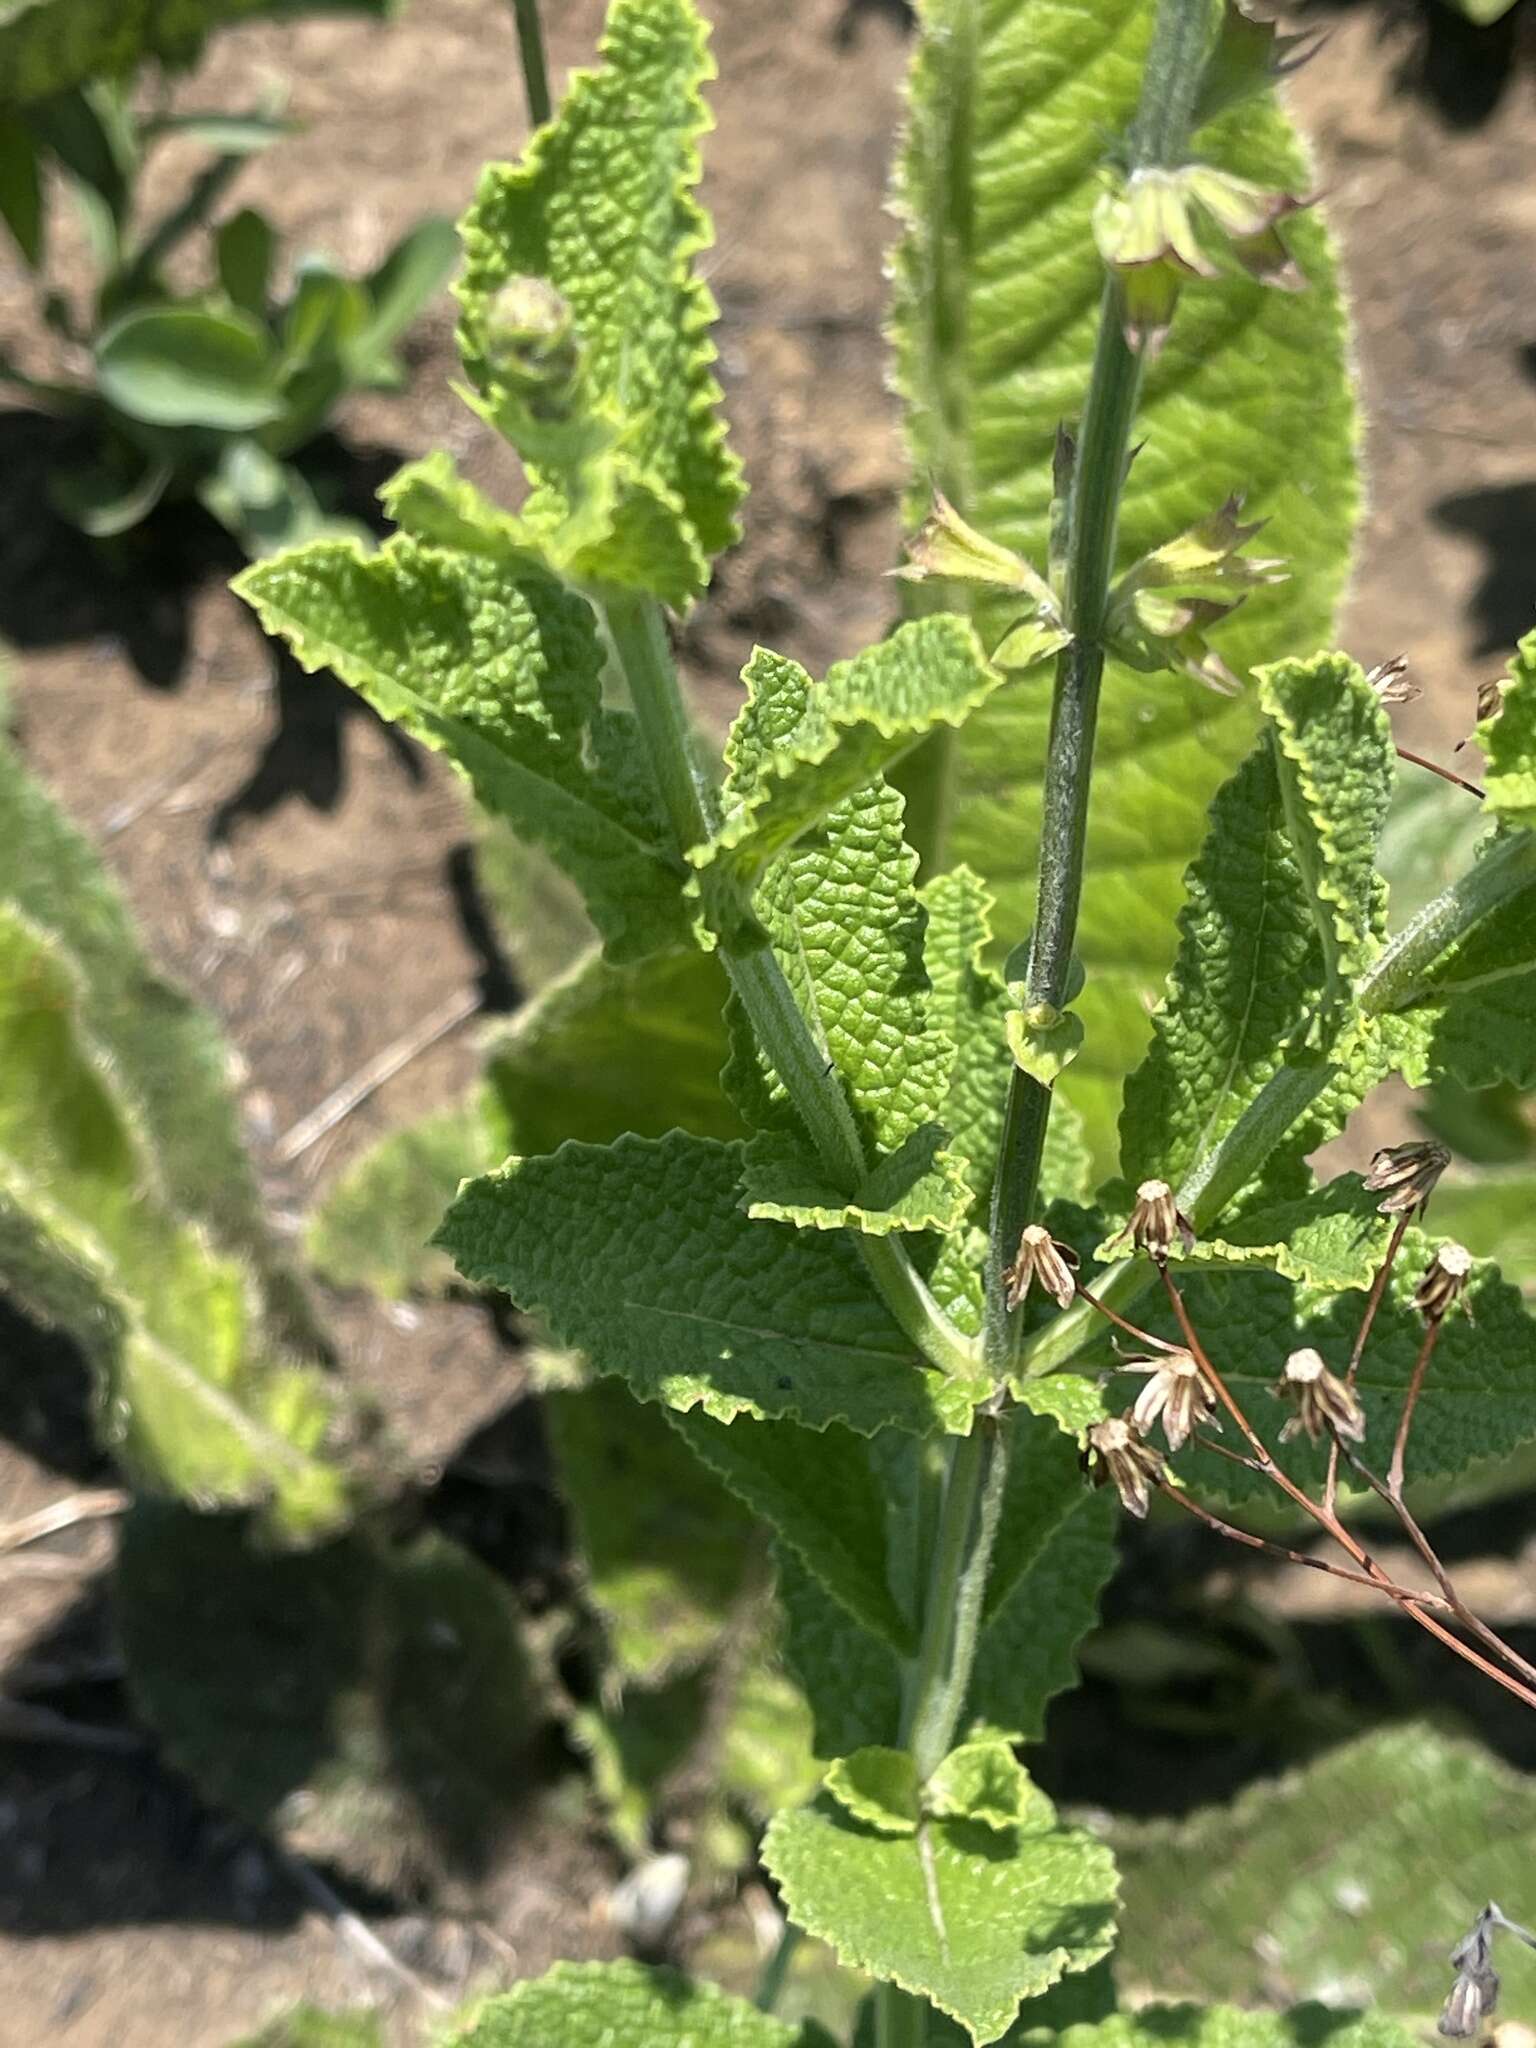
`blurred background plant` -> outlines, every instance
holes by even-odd
[[[31,378],[0,352],[0,381],[79,427],[84,456],[49,479],[54,507],[90,536],[106,540],[140,523],[164,500],[195,496],[251,557],[322,531],[357,530],[318,497],[301,458],[350,391],[397,388],[404,374],[396,346],[415,317],[445,283],[458,255],[451,221],[429,217],[408,228],[368,275],[349,278],[320,253],[288,257],[270,220],[254,207],[220,212],[246,162],[293,132],[273,92],[236,111],[156,110],[150,67],[189,61],[208,30],[229,19],[300,8],[227,4],[187,8],[88,8],[76,0],[48,0],[0,19],[0,215],[35,281],[38,314],[62,346],[69,372],[54,379]],[[171,140],[195,146],[205,157],[170,203],[148,218],[143,191],[157,150]],[[90,276],[66,292],[51,278],[49,256],[58,205],[74,208],[89,252]],[[385,0],[354,0],[353,11],[382,13]]]

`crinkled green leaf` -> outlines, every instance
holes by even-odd
[[[778,1884],[790,1919],[833,1947],[845,1963],[923,1996],[967,2027],[978,2045],[998,2040],[1012,2021],[1022,1999],[1044,1990],[1066,1972],[1088,1968],[1112,1945],[1116,1880],[1111,1854],[1088,1834],[1059,1824],[1048,1800],[1038,1793],[1020,1825],[1001,1834],[973,1820],[933,1819],[912,1836],[883,1835],[861,1824],[825,1794],[810,1806],[775,1817],[763,1839],[762,1860]]]
[[[204,1224],[218,1243],[253,1263],[272,1287],[285,1279],[276,1259],[250,1159],[242,1141],[230,1077],[231,1055],[207,1013],[155,970],[144,953],[123,900],[106,875],[94,850],[26,770],[14,748],[0,742],[0,900],[58,946],[78,970],[76,991],[81,1026],[110,1069],[114,1092],[124,1101],[159,1163],[159,1174],[178,1207]],[[283,1304],[291,1318],[299,1305]]]
[[[1426,971],[1417,998],[1393,1020],[1403,1031],[1405,1073],[1417,1087],[1446,1077],[1474,1090],[1507,1081],[1524,1091],[1536,1086],[1536,886],[1535,882],[1505,899],[1446,949]],[[1482,849],[1484,855],[1500,842],[1497,838]]]
[[[196,1515],[178,1506],[138,1502],[125,1523],[116,1580],[116,1610],[136,1705],[172,1760],[192,1777],[211,1804],[276,1834],[298,1852],[380,1888],[412,1889],[449,1875],[470,1881],[482,1873],[527,1782],[541,1717],[515,1605],[503,1581],[456,1544],[431,1531],[397,1547],[371,1528],[302,1555],[274,1555],[255,1546],[238,1518]]]
[[[924,913],[913,886],[915,859],[902,838],[903,805],[899,795],[878,780],[850,797],[770,868],[756,894],[755,907],[793,992],[847,1091],[861,1129],[877,1153],[895,1152],[919,1127],[940,1121],[954,1049],[933,1015],[923,961]],[[725,1073],[726,1086],[749,1123],[800,1131],[781,1084],[737,1014],[729,1017],[734,1049]]]
[[[545,1399],[561,1494],[572,1514],[585,1590],[606,1625],[611,1653],[625,1681],[650,1686],[696,1665],[713,1651],[734,1602],[740,1597],[753,1557],[753,1525],[736,1500],[668,1425],[665,1411],[638,1401],[618,1381],[598,1380],[576,1392],[550,1392]]]
[[[1268,1268],[1324,1292],[1369,1288],[1380,1264],[1390,1232],[1391,1220],[1379,1212],[1380,1195],[1364,1188],[1358,1176],[1344,1174],[1302,1198],[1266,1206],[1256,1206],[1201,1235],[1184,1258],[1186,1263]]]
[[[970,1208],[973,1199],[959,1162],[947,1148],[947,1133],[936,1124],[919,1126],[894,1152],[886,1155],[850,1197],[830,1182],[820,1165],[793,1136],[779,1132],[761,1132],[748,1143],[744,1156],[744,1202],[750,1216],[821,1230],[852,1229],[870,1235],[956,1229]]]
[[[540,130],[521,164],[488,166],[461,229],[465,247],[460,344],[466,369],[494,422],[529,459],[539,485],[529,512],[557,562],[585,578],[635,586],[682,605],[702,590],[710,558],[734,540],[742,484],[719,421],[710,329],[715,305],[692,265],[711,238],[708,222],[692,195],[699,176],[698,144],[710,121],[699,89],[712,74],[704,24],[690,0],[616,0],[609,11],[598,68],[574,75],[553,123]],[[552,435],[498,357],[496,297],[511,278],[544,278],[570,307],[579,359],[567,461],[550,461]]]
[[[961,865],[937,876],[919,893],[928,916],[925,959],[931,985],[930,1016],[955,1046],[954,1064],[940,1116],[955,1154],[965,1161],[978,1217],[984,1212],[994,1174],[1011,1063],[1004,1021],[1011,1002],[1001,980],[984,962],[991,939],[992,896],[975,872]],[[1070,1117],[1052,1112],[1051,1132],[1061,1146]],[[1052,1185],[1051,1193],[1068,1192]]]
[[[254,564],[234,583],[271,632],[288,640],[303,667],[331,667],[381,713],[447,754],[470,779],[480,800],[549,852],[580,886],[613,960],[633,960],[685,936],[680,889],[630,716],[600,707],[601,654],[590,608],[529,558],[495,560],[429,548],[401,536],[370,556],[350,541],[318,542]]]
[[[1114,1501],[1088,1489],[1079,1468],[1076,1445],[1051,1419],[1019,1413],[1011,1424],[1009,1473],[967,1709],[969,1718],[1024,1742],[1041,1739],[1049,1700],[1078,1683],[1076,1649],[1097,1619],[1099,1598],[1117,1563]]]
[[[937,725],[957,728],[1002,680],[987,663],[971,626],[956,617],[935,615],[904,625],[884,641],[831,668],[819,684],[794,662],[759,649],[743,674],[749,695],[730,736],[722,823],[714,838],[688,856],[699,869],[717,868],[745,887],[778,855],[896,761]]]
[[[863,1747],[891,1741],[898,1730],[902,1695],[900,1666],[888,1643],[859,1626],[792,1549],[776,1545],[780,1602],[785,1618],[784,1659],[811,1708],[814,1721],[813,1747],[817,1757],[831,1760]]]
[[[692,1450],[739,1498],[771,1524],[782,1545],[791,1549],[856,1621],[904,1654],[912,1650],[911,1634],[892,1596],[887,1555],[884,1497],[863,1440],[835,1426],[817,1432],[784,1421],[731,1428],[696,1410],[670,1419]]]
[[[993,1737],[964,1742],[944,1759],[923,1788],[923,1809],[930,1814],[976,1821],[998,1833],[1028,1824],[1033,1806],[1042,1796],[1030,1781],[1006,1741]]]
[[[552,1150],[568,1136],[600,1143],[629,1131],[654,1137],[674,1128],[725,1138],[739,1136],[743,1125],[720,1090],[719,1073],[729,1051],[721,1017],[728,988],[718,960],[691,948],[658,953],[635,965],[615,966],[590,952],[525,1006],[489,1045],[487,1079],[510,1145],[527,1154]]]
[[[310,1216],[305,1241],[309,1262],[320,1277],[338,1288],[365,1289],[387,1300],[442,1293],[455,1278],[451,1260],[430,1242],[444,1210],[464,1177],[489,1170],[502,1155],[478,1089],[456,1104],[387,1134],[345,1169]]]
[[[844,1810],[880,1834],[914,1835],[920,1818],[920,1788],[916,1764],[908,1751],[870,1745],[832,1763],[823,1780],[826,1791]]]
[[[1121,1168],[1128,1185],[1157,1176],[1178,1187],[1201,1156],[1217,1144],[1282,1063],[1287,1044],[1318,1001],[1322,984],[1320,945],[1285,825],[1273,749],[1262,742],[1216,795],[1201,852],[1186,876],[1186,902],[1179,916],[1179,947],[1145,1058],[1126,1083],[1120,1122]]]
[[[125,72],[149,58],[171,66],[187,66],[195,59],[207,34],[220,25],[260,15],[289,11],[290,0],[4,0],[0,7],[0,104],[23,104],[52,96],[106,74]],[[319,0],[325,10],[380,15],[387,11],[388,0]]]
[[[913,505],[935,483],[975,527],[1042,566],[1046,559],[1057,424],[1080,416],[1103,288],[1090,217],[1103,186],[1107,139],[1125,132],[1139,91],[1155,0],[1008,0],[980,12],[958,0],[928,0],[914,62],[909,128],[897,184],[906,227],[897,252],[896,345],[916,482]],[[1212,637],[1232,668],[1307,651],[1324,639],[1347,568],[1358,499],[1345,321],[1326,235],[1314,211],[1286,226],[1310,290],[1288,295],[1240,279],[1186,280],[1168,342],[1147,374],[1118,538],[1121,568],[1211,513],[1234,488],[1245,493],[1245,513],[1267,519],[1263,552],[1286,560],[1290,580],[1258,590]],[[1100,1172],[1109,1170],[1121,1080],[1145,1049],[1148,1008],[1172,959],[1184,871],[1204,838],[1211,795],[1250,747],[1258,712],[1251,692],[1229,701],[1184,680],[1110,665],[1100,713],[1079,948],[1087,969],[1084,1051],[1062,1086],[1084,1112]],[[967,725],[957,744],[948,854],[978,870],[998,897],[998,928],[1011,942],[1028,930],[1036,875],[1041,773],[1049,715],[1049,674],[1039,669],[1002,689]],[[1315,182],[1290,127],[1268,93],[1249,99],[1196,136],[1199,156],[1271,188],[1304,192]],[[1014,621],[1005,602],[983,620],[986,641]]]
[[[202,1503],[259,1503],[273,1531],[289,1540],[313,1539],[347,1519],[352,1505],[347,1479],[326,1454],[337,1406],[322,1373],[280,1357],[263,1334],[254,1278],[236,1259],[216,1251],[178,1207],[148,1133],[118,1089],[109,1059],[86,1030],[82,971],[55,940],[0,903],[0,1258],[0,1282],[33,1315],[66,1328],[84,1348],[98,1374],[102,1436],[138,1485]]]
[[[1519,641],[1496,715],[1478,726],[1475,736],[1485,755],[1484,789],[1486,809],[1507,825],[1528,828],[1536,826],[1536,631]]]
[[[1346,656],[1333,654],[1278,661],[1256,672],[1260,701],[1273,722],[1277,770],[1288,838],[1321,939],[1328,993],[1334,997],[1351,988],[1379,952],[1385,920],[1384,893],[1376,868],[1377,850],[1391,794],[1394,766],[1392,732],[1384,705],[1360,668]]]
[[[812,2021],[793,2023],[776,2019],[710,1985],[676,1972],[624,1960],[604,1963],[557,1963],[542,1977],[525,1981],[481,2004],[463,2029],[447,2037],[447,2048],[556,2048],[556,2044],[590,2044],[590,2048],[731,2048],[831,2048],[830,2038]]]
[[[1229,1805],[1204,1810],[1186,1821],[1114,1828],[1125,1898],[1117,1966],[1123,1991],[1155,1986],[1175,1995],[1245,1999],[1253,1995],[1256,1952],[1263,1954],[1265,1988],[1274,1997],[1367,2003],[1429,2019],[1451,1988],[1446,1956],[1491,1896],[1511,1910],[1527,1885],[1536,1823],[1536,1781],[1510,1770],[1479,1747],[1419,1723],[1382,1729],[1331,1751],[1299,1772],[1251,1787]],[[1536,1958],[1509,1941],[1497,1956],[1510,2010],[1526,2011],[1536,1990]]]
[[[729,1421],[736,1415],[797,1418],[812,1428],[842,1420],[864,1435],[889,1424],[914,1431],[966,1428],[981,1385],[946,1379],[925,1365],[891,1322],[847,1239],[749,1219],[737,1209],[742,1148],[675,1132],[658,1141],[625,1138],[606,1148],[568,1142],[552,1157],[510,1161],[502,1171],[467,1184],[450,1210],[439,1234],[468,1280],[501,1288],[523,1310],[541,1315],[560,1343],[584,1351],[595,1371],[622,1375],[638,1395]]]
[[[1478,1261],[1465,1296],[1472,1318],[1459,1309],[1446,1319],[1416,1411],[1405,1463],[1409,1482],[1447,1477],[1505,1455],[1536,1436],[1536,1325],[1517,1292],[1490,1263]],[[1304,1437],[1280,1447],[1275,1440],[1289,1409],[1271,1394],[1288,1353],[1305,1345],[1317,1348],[1336,1372],[1344,1370],[1365,1304],[1361,1292],[1327,1292],[1263,1272],[1198,1272],[1186,1266],[1179,1279],[1192,1320],[1208,1353],[1287,1470],[1304,1484],[1320,1484],[1328,1462],[1326,1444],[1311,1445]],[[1358,1384],[1368,1423],[1362,1458],[1380,1472],[1388,1463],[1396,1422],[1425,1328],[1410,1299],[1438,1238],[1408,1231],[1360,1367]],[[1189,1453],[1181,1465],[1204,1491],[1240,1500],[1269,1490],[1265,1481],[1227,1460]],[[1149,1295],[1138,1306],[1138,1318],[1157,1334],[1172,1335],[1174,1325],[1166,1308]]]
[[[999,2043],[997,2048],[1053,2048],[1065,2029],[1107,2017],[1116,2010],[1116,1995],[1111,1960],[1105,1959],[1084,1971],[1065,1976],[1043,1994],[1024,2000],[1018,2015]],[[927,2033],[925,2048],[969,2048],[970,2035],[947,2016],[930,2010],[926,2018]],[[878,2048],[875,1999],[872,1993],[860,2008],[852,2048]]]

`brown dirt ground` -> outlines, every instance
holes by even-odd
[[[291,1227],[340,1169],[382,1131],[463,1089],[477,1069],[474,1025],[450,1033],[286,1170],[274,1163],[282,1133],[453,993],[498,982],[477,923],[465,812],[448,776],[333,687],[285,674],[222,583],[230,568],[192,522],[156,526],[107,570],[39,509],[52,433],[14,413],[0,418],[0,635],[14,643],[14,715],[27,757],[101,846],[162,962],[214,1008],[239,1052],[245,1116],[277,1216]],[[1530,620],[1536,501],[1536,198],[1529,177],[1531,102],[1522,14],[1480,41],[1414,9],[1332,13],[1333,39],[1295,89],[1349,257],[1368,414],[1373,499],[1345,638],[1365,661],[1408,649],[1428,697],[1403,715],[1404,737],[1432,748],[1469,723],[1472,683]],[[907,29],[899,0],[720,1],[716,48],[721,70],[707,188],[720,235],[708,269],[722,309],[721,378],[753,488],[746,544],[725,566],[687,641],[695,680],[717,710],[753,637],[775,637],[816,667],[876,635],[887,620],[901,465],[881,338],[885,188]],[[0,1743],[0,2041],[77,2048],[218,2048],[295,1996],[343,2002],[378,1992],[327,1924],[312,1917],[262,1845],[201,1807],[147,1752],[103,1754],[31,1740]],[[246,171],[233,197],[266,206],[291,240],[366,267],[416,214],[462,207],[482,160],[512,152],[525,133],[509,9],[499,0],[421,0],[387,31],[339,20],[227,34],[176,96],[186,106],[238,102],[276,76],[307,131]],[[517,1399],[519,1368],[479,1311],[461,1303],[390,1313],[367,1301],[328,1303],[348,1368],[372,1388],[428,1468]],[[607,1867],[586,1836],[554,1814],[518,1841],[483,1902],[483,1926],[382,1916],[380,1927],[453,1990],[486,1970],[538,1971],[553,1956],[611,1949],[597,1906]],[[484,480],[503,474],[479,427],[451,394],[451,314],[440,303],[414,336],[410,390],[349,405],[340,429],[363,489],[406,457],[448,445]],[[49,1703],[90,1712],[92,1673],[110,1686],[113,1651],[91,1583],[110,1555],[111,1531],[99,1524],[55,1545],[61,1577],[6,1571],[0,1661],[13,1669],[43,1635],[74,1659],[72,1689],[28,1681]],[[0,1523],[101,1474],[87,1437],[36,1402],[0,1444]],[[0,271],[0,341],[40,368],[26,279]],[[590,50],[598,0],[547,8],[556,73]],[[0,1322],[0,1349],[17,1356],[20,1333]]]

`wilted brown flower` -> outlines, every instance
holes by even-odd
[[[1420,687],[1409,678],[1407,655],[1400,654],[1387,661],[1376,665],[1368,673],[1366,678],[1383,704],[1404,704],[1415,701],[1423,695]]]
[[[1413,1302],[1427,1321],[1440,1321],[1463,1293],[1470,1277],[1473,1264],[1472,1255],[1464,1246],[1449,1240],[1437,1249],[1415,1291]]]
[[[1149,1376],[1131,1411],[1135,1427],[1146,1436],[1161,1419],[1169,1451],[1176,1454],[1188,1441],[1194,1429],[1212,1417],[1214,1410],[1213,1396],[1190,1351],[1180,1348],[1152,1357],[1127,1359],[1126,1368]]]
[[[1484,723],[1498,715],[1502,707],[1504,690],[1502,678],[1483,679],[1476,687],[1476,711],[1478,723]]]
[[[1113,1484],[1126,1511],[1142,1520],[1148,1512],[1151,1488],[1164,1479],[1163,1457],[1141,1438],[1130,1415],[1093,1424],[1087,1431],[1083,1463],[1095,1485]]]
[[[1500,1985],[1498,1974],[1490,1968],[1480,1970],[1464,1969],[1459,1971],[1437,2022],[1437,2030],[1444,2037],[1455,2039],[1469,2038],[1480,2033],[1484,2022],[1496,2009]]]
[[[1491,1903],[1478,1918],[1467,1935],[1454,1947],[1448,1960],[1457,1974],[1438,2021],[1438,2032],[1449,2039],[1466,2039],[1478,2034],[1497,2006],[1500,1980],[1492,1965],[1493,1927],[1503,1920]]]
[[[1073,1270],[1077,1263],[1077,1255],[1070,1247],[1057,1243],[1042,1225],[1029,1225],[1022,1232],[1015,1261],[1004,1270],[1005,1304],[1009,1310],[1016,1309],[1025,1299],[1033,1283],[1055,1298],[1062,1309],[1069,1307],[1075,1295],[1076,1285]]]
[[[1114,1241],[1130,1236],[1134,1245],[1160,1260],[1167,1257],[1176,1233],[1187,1252],[1195,1243],[1195,1233],[1188,1219],[1178,1210],[1168,1182],[1154,1179],[1144,1181],[1139,1185],[1129,1219]]]
[[[1318,1350],[1307,1346],[1291,1353],[1286,1362],[1282,1378],[1275,1388],[1276,1395],[1295,1402],[1297,1413],[1281,1428],[1280,1441],[1288,1441],[1303,1431],[1314,1443],[1327,1433],[1351,1442],[1360,1442],[1365,1434],[1365,1414],[1353,1389],[1329,1369]]]
[[[1373,1158],[1370,1173],[1364,1178],[1363,1185],[1369,1191],[1385,1191],[1377,1207],[1382,1215],[1401,1215],[1422,1212],[1439,1178],[1450,1162],[1450,1153],[1443,1145],[1430,1141],[1414,1141],[1378,1150]]]

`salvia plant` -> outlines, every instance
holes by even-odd
[[[696,186],[709,59],[692,0],[614,0],[602,51],[518,164],[491,166],[463,223],[460,343],[470,405],[520,453],[530,488],[516,512],[488,502],[440,455],[407,467],[384,492],[399,532],[378,550],[328,539],[256,563],[237,585],[269,627],[457,764],[482,802],[576,884],[602,950],[539,1000],[541,1026],[511,1046],[514,1157],[464,1183],[438,1233],[466,1279],[509,1295],[588,1392],[640,1397],[635,1439],[709,1471],[772,1537],[781,1653],[811,1710],[814,1781],[769,1820],[759,1850],[787,1923],[757,2006],[640,1964],[562,1967],[483,2006],[460,2038],[480,2048],[586,2041],[824,2044],[770,2009],[800,1930],[874,1983],[858,2038],[885,2047],[1069,2033],[1073,2047],[1269,2048],[1304,2023],[1221,2008],[1109,2012],[1098,1964],[1138,1930],[1105,1841],[1061,1819],[1021,1766],[1112,1567],[1117,1512],[1180,1514],[1361,1584],[1529,1705],[1536,1671],[1466,1604],[1412,1512],[1409,1487],[1501,1459],[1536,1434],[1536,1328],[1495,1266],[1425,1231],[1444,1151],[1406,1132],[1359,1174],[1319,1183],[1306,1162],[1379,1081],[1528,1087],[1536,1063],[1536,638],[1481,707],[1483,831],[1464,870],[1394,929],[1379,850],[1398,768],[1388,710],[1409,681],[1324,651],[1357,502],[1343,315],[1305,161],[1271,93],[1296,44],[1209,0],[1120,0],[1095,8],[927,0],[900,168],[892,336],[915,473],[904,624],[821,678],[761,648],[719,764],[688,721],[669,632],[735,537],[743,486],[717,410]],[[1478,2027],[1496,1992],[1493,1908],[1456,1947],[1446,2029]],[[1429,1576],[1399,1584],[1344,1508],[1376,1493]],[[1265,1500],[1325,1541],[1303,1553],[1248,1526]],[[1403,2038],[1390,2020],[1337,2020],[1350,2045]],[[574,1085],[566,1028],[607,1055]],[[526,1134],[566,1100],[571,1123],[532,1147]]]
[[[273,106],[189,113],[142,110],[146,61],[185,62],[217,22],[263,11],[257,7],[105,8],[52,0],[0,21],[0,218],[38,282],[40,313],[62,346],[71,375],[39,380],[0,357],[0,383],[78,427],[82,454],[49,478],[56,509],[89,534],[104,539],[138,525],[166,498],[196,497],[252,556],[341,524],[325,509],[296,457],[329,425],[337,404],[355,389],[394,387],[404,377],[396,346],[421,307],[444,285],[455,256],[451,225],[430,217],[412,227],[366,277],[350,278],[319,254],[302,257],[289,284],[276,230],[259,210],[245,206],[213,224],[230,186],[250,158],[290,131]],[[66,192],[83,224],[94,270],[83,304],[76,306],[49,282],[50,196]],[[157,217],[145,219],[140,180],[160,146],[173,139],[202,145],[208,159]],[[167,266],[198,240],[202,274],[190,289],[173,287]]]

